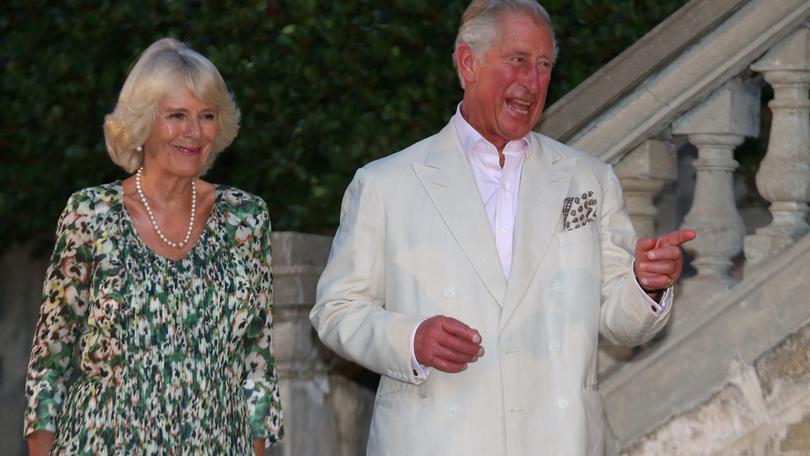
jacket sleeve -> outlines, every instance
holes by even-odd
[[[630,346],[638,345],[650,339],[667,323],[672,305],[665,306],[664,310],[658,312],[651,308],[652,301],[637,285],[633,268],[636,235],[625,206],[621,186],[611,166],[605,166],[605,185],[604,200],[600,222],[602,259],[602,302],[600,320],[600,333],[614,344]]]
[[[341,208],[340,225],[334,239],[329,259],[317,287],[316,303],[310,314],[311,321],[322,341],[339,355],[380,374],[405,382],[417,383],[421,381],[411,367],[409,346],[411,333],[419,321],[419,315],[407,315],[386,309],[385,296],[385,212],[371,173],[360,168],[346,191]]]

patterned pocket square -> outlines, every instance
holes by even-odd
[[[563,221],[563,231],[568,231],[583,227],[589,223],[595,221],[597,217],[597,200],[592,191],[587,191],[578,196],[565,197],[562,213]]]

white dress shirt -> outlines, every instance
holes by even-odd
[[[496,243],[502,269],[507,280],[511,270],[513,239],[516,216],[517,199],[523,162],[530,152],[528,135],[521,139],[508,142],[503,149],[504,165],[500,167],[499,154],[496,147],[488,141],[461,116],[460,105],[452,119],[463,150],[471,166],[479,192],[483,202]]]

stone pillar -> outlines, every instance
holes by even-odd
[[[746,269],[779,253],[809,231],[806,219],[810,197],[810,100],[807,93],[810,88],[810,29],[803,27],[774,47],[752,66],[752,70],[762,73],[765,79],[774,88],[774,99],[768,103],[773,113],[767,154],[761,163],[756,178],[757,187],[761,196],[771,202],[770,211],[773,217],[772,223],[745,239]]]
[[[266,452],[271,455],[295,456],[338,455],[360,454],[364,451],[374,394],[374,390],[356,384],[355,378],[347,375],[346,364],[322,346],[309,321],[308,314],[315,301],[316,283],[326,261],[331,243],[331,237],[288,232],[273,233],[271,240],[273,251],[274,295],[274,318],[273,339],[286,425],[286,436],[281,445]],[[356,371],[362,368],[352,366]]]
[[[683,223],[682,228],[694,228],[697,232],[697,239],[685,245],[695,258],[691,264],[697,269],[697,276],[683,280],[683,294],[691,298],[693,308],[682,310],[679,319],[700,309],[706,302],[706,298],[733,285],[729,272],[732,263],[731,259],[741,251],[745,229],[742,219],[737,209],[733,192],[733,173],[739,163],[733,159],[734,148],[743,142],[745,136],[757,136],[759,123],[759,87],[738,78],[730,81],[717,90],[702,103],[678,119],[673,125],[673,134],[686,135],[688,139],[698,150],[698,158],[693,163],[697,171],[693,203]]]
[[[677,175],[677,171],[674,147],[670,142],[656,139],[651,139],[643,142],[627,155],[615,167],[615,171],[621,182],[623,189],[626,206],[637,234],[648,237],[656,235],[655,220],[658,211],[653,204],[653,198],[662,188],[664,184],[675,179]]]

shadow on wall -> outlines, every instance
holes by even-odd
[[[11,456],[27,454],[25,442],[22,433],[24,406],[24,384],[35,324],[41,301],[42,283],[47,265],[47,257],[34,257],[30,246],[13,246],[0,259],[0,408],[3,412],[0,416],[0,442],[4,442],[4,454]]]

